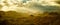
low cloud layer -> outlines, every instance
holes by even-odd
[[[38,12],[36,11],[41,12],[45,12],[45,11],[49,12],[54,11],[52,12],[58,11],[59,13],[60,9],[60,4],[56,3],[60,0],[15,0],[17,1],[13,0],[9,0],[5,1],[6,0],[1,0],[0,3],[0,4],[2,7],[0,10],[5,11],[18,11],[19,12],[20,11],[27,12],[25,11],[29,12],[27,11],[31,12]],[[28,9],[29,10],[27,10],[27,9]]]

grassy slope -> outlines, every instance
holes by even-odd
[[[3,23],[3,25],[7,24],[5,25],[60,25],[60,13],[54,12],[46,12],[42,14],[37,14],[37,16],[35,15],[31,15],[24,13],[19,13],[12,11],[6,12],[0,11],[0,20],[1,18],[0,23],[2,25]]]

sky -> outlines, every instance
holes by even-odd
[[[0,4],[2,7],[0,10],[3,11],[12,11],[25,12],[29,12],[33,13],[38,12],[47,12],[45,11],[49,12],[58,11],[59,13],[60,9],[60,4],[59,4],[55,2],[60,0],[6,0],[7,1],[4,0],[0,0]],[[6,3],[3,2],[5,1]],[[8,3],[8,7],[7,5]]]

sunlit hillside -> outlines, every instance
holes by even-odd
[[[5,12],[1,11],[0,12],[0,25],[60,25],[60,13],[54,12],[52,12],[48,13],[50,12],[45,12],[42,14],[38,13],[40,14],[36,14],[35,12],[35,15],[31,14],[23,13],[18,13],[14,11]]]

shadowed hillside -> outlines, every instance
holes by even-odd
[[[0,25],[60,25],[60,13],[54,12],[45,12],[42,14],[40,14],[40,13],[36,15],[37,14],[32,15],[34,14],[22,13],[18,13],[14,11],[5,12],[1,11],[0,12]]]

